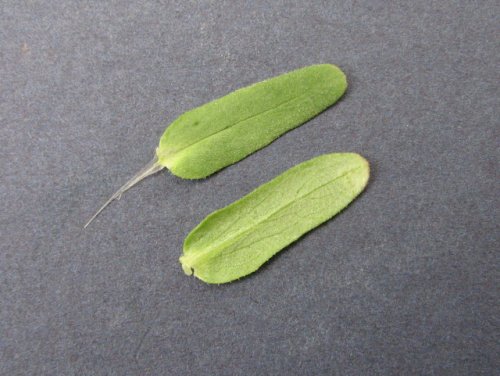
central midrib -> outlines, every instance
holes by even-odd
[[[186,146],[181,149],[176,151],[173,155],[183,152],[192,147],[200,143],[209,138],[225,131],[227,131],[241,123],[247,121],[265,114],[282,106],[292,101],[305,95],[306,94],[301,94],[303,95],[296,96],[286,100],[279,104],[273,107],[266,110],[250,116],[246,118],[240,120],[234,123],[230,124],[225,127],[206,136]]]
[[[362,168],[362,166],[360,166],[347,171],[331,180],[317,187],[311,191],[297,198],[295,198],[266,217],[258,222],[258,223],[218,244],[196,254],[183,256],[192,259],[199,259],[206,255],[214,249],[219,248],[224,248],[228,243],[239,240],[245,235],[275,215],[281,212],[294,203],[312,194],[318,190],[353,172]]]

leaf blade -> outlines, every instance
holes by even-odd
[[[203,178],[218,170],[236,162],[268,144],[284,133],[302,124],[327,108],[338,100],[346,90],[347,84],[344,73],[338,67],[328,64],[321,64],[303,68],[245,87],[183,114],[168,127],[161,138],[157,153],[160,162],[176,175],[188,179]]]
[[[185,239],[183,254],[180,259],[183,269],[188,273],[192,268],[197,277],[208,283],[224,283],[242,277],[255,271],[272,256],[307,232],[334,216],[344,208],[364,189],[369,177],[369,164],[363,157],[353,153],[338,153],[323,155],[297,165],[230,205],[207,216]]]

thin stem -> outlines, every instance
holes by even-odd
[[[156,155],[151,161],[129,180],[109,198],[106,202],[90,219],[84,226],[85,229],[112,201],[116,199],[120,199],[121,195],[126,191],[143,179],[163,169],[165,167],[158,163],[158,159]]]

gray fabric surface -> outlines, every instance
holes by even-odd
[[[498,274],[498,161],[499,1],[260,1],[5,1],[0,6],[0,199],[0,375],[493,375],[499,365]],[[210,212],[234,201],[291,166],[318,155],[338,151],[361,152],[372,164],[372,177],[366,192],[344,212],[288,248],[250,277],[231,284],[212,287],[182,273],[178,260],[185,235]],[[242,86],[312,63],[334,62],[346,72],[350,86],[342,102],[239,163],[203,181],[184,181],[165,171],[147,179],[110,206],[85,232],[81,226],[116,188],[148,162],[165,127],[181,113]]]

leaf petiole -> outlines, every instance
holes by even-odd
[[[155,157],[145,166],[136,174],[130,179],[111,196],[104,204],[89,220],[84,226],[85,229],[112,201],[116,199],[120,199],[121,195],[126,191],[139,182],[143,179],[165,168],[163,165],[159,164],[158,158],[155,154]]]

